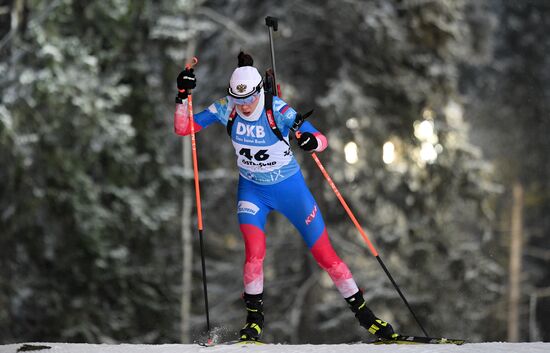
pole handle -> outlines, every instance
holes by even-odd
[[[191,59],[186,62],[185,67],[186,70],[192,69],[194,66],[198,64],[198,58],[194,56]],[[189,89],[188,88],[187,92],[189,96],[188,98],[190,103],[191,101],[191,97],[190,97],[192,93],[191,91],[193,90]]]
[[[198,58],[194,56],[194,57],[187,62],[185,66],[185,69],[191,69],[193,67],[198,64]]]

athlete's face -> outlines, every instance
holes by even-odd
[[[241,104],[236,103],[236,104],[240,109],[241,112],[246,116],[248,116],[254,111],[258,104],[260,99],[260,95],[257,95],[253,101],[251,103]]]

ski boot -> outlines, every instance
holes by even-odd
[[[240,330],[239,335],[239,339],[242,341],[259,341],[261,336],[262,331],[264,322],[263,303],[263,293],[252,295],[244,293],[243,298],[246,307],[247,313],[247,317],[245,326]]]
[[[389,340],[396,339],[399,335],[395,332],[390,324],[376,317],[371,310],[367,307],[361,291],[348,298],[345,299],[361,325],[371,333],[382,339]]]

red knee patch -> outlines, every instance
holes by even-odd
[[[261,229],[253,225],[247,224],[242,224],[240,227],[245,244],[245,253],[246,257],[243,270],[243,278],[246,292],[250,294],[256,294],[263,291],[263,261],[265,257],[265,234]]]
[[[335,252],[330,242],[326,228],[322,234],[313,246],[312,245],[311,251],[315,259],[319,265],[321,267],[328,272],[329,276],[335,281],[352,278],[352,274],[347,266]]]
[[[259,228],[253,225],[249,224],[241,224],[240,227],[245,245],[246,261],[249,261],[249,259],[254,258],[263,260],[265,256],[265,235],[263,231]]]

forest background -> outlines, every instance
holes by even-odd
[[[0,343],[30,341],[167,343],[193,341],[205,328],[203,300],[189,140],[173,134],[175,79],[189,57],[199,56],[194,104],[197,112],[224,94],[240,49],[252,54],[260,71],[270,67],[268,32],[263,18],[268,15],[280,18],[275,40],[277,71],[284,99],[299,111],[316,110],[310,121],[328,137],[330,147],[319,156],[370,237],[427,331],[434,335],[461,337],[474,341],[550,341],[550,218],[549,164],[550,40],[550,3],[543,0],[349,0],[345,1],[97,0],[1,0],[0,15]],[[332,343],[356,341],[366,337],[327,276],[318,268],[296,231],[279,214],[270,216],[267,230],[266,285],[266,340],[293,343]],[[211,322],[227,333],[236,332],[245,321],[241,302],[243,246],[235,215],[237,173],[233,149],[221,125],[197,134],[205,230],[204,234]],[[294,148],[307,180],[323,212],[333,244],[363,288],[370,307],[404,333],[420,334],[418,327],[309,156]]]

